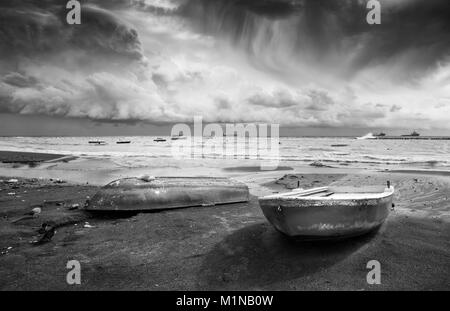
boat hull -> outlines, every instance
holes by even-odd
[[[330,200],[326,201],[318,200],[309,200],[301,201],[293,199],[265,199],[263,198],[259,200],[260,206],[265,216],[274,227],[279,231],[289,236],[324,239],[325,238],[335,238],[360,235],[374,230],[379,228],[388,216],[392,203],[392,195],[386,197],[374,199],[346,200]]]
[[[153,210],[199,206],[208,206],[222,204],[244,202],[248,201],[249,197],[248,187],[242,183],[225,178],[197,177],[159,177],[145,180],[137,178],[127,178],[114,181],[105,186],[95,194],[85,207],[86,210],[95,211],[130,211]]]

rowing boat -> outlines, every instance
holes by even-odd
[[[380,227],[387,217],[392,204],[394,189],[388,182],[388,187],[378,186],[356,187],[320,187],[307,190],[297,189],[286,193],[271,195],[259,198],[259,204],[266,218],[277,230],[289,236],[297,236],[307,238],[333,238],[360,235],[374,230]]]
[[[131,211],[156,210],[197,206],[211,206],[221,204],[244,202],[248,201],[249,197],[248,187],[244,184],[227,178],[207,177],[153,177],[146,176],[139,178],[127,178],[116,180],[101,188],[84,207],[86,210],[97,211]]]
[[[106,145],[106,142],[104,141],[89,141],[89,144],[98,145]]]

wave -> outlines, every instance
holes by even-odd
[[[376,156],[365,155],[364,158],[369,159],[381,161],[392,162],[396,161],[401,162],[409,161],[407,159],[403,158],[388,158]]]
[[[373,133],[369,133],[363,136],[355,138],[359,140],[375,139],[375,135],[374,137]]]
[[[340,159],[318,158],[313,158],[307,157],[301,158],[291,157],[284,157],[280,159],[286,161],[303,162],[307,162],[307,163],[316,161],[320,162],[329,163],[336,163],[359,164],[369,164],[392,165],[406,165],[431,166],[450,166],[450,162],[448,161],[427,160],[421,161],[410,161],[403,159],[381,158],[372,157],[372,160],[354,159]]]

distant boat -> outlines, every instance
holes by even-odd
[[[332,144],[331,147],[344,147],[348,146],[348,144]]]
[[[184,140],[188,138],[185,136],[174,136],[170,138],[172,139],[170,140]]]
[[[104,141],[89,141],[89,144],[102,145],[106,145],[106,142]]]
[[[187,138],[181,130],[178,135],[175,135],[171,137],[171,140],[183,140],[187,139]]]
[[[306,190],[298,189],[285,193],[266,196],[259,199],[259,204],[265,216],[272,225],[283,234],[311,239],[325,239],[360,235],[376,229],[382,224],[387,217],[392,206],[394,189],[389,182],[387,188],[380,186],[368,186],[359,188],[353,187],[323,187]]]
[[[130,141],[117,141],[116,144],[129,144],[132,142]]]
[[[403,137],[417,137],[421,135],[417,132],[415,131],[414,131],[410,134],[404,135],[400,135]]]
[[[161,138],[157,138],[153,140],[156,142],[164,142],[167,140],[162,138]]]

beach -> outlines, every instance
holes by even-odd
[[[262,171],[251,165],[240,165],[221,167],[163,166],[159,168],[124,168],[104,160],[74,157],[67,158],[67,154],[47,156],[28,154],[0,153],[3,163],[0,169],[0,266],[0,290],[288,290],[448,290],[450,286],[450,177],[444,172],[413,170],[396,171],[281,165],[279,170]],[[396,189],[394,200],[395,205],[386,221],[378,231],[360,237],[337,241],[308,242],[287,238],[275,230],[265,218],[258,205],[257,196],[287,191],[298,186],[308,188],[333,184],[346,185],[384,185],[388,179]],[[209,175],[229,177],[244,182],[250,188],[251,200],[246,203],[180,209],[148,213],[109,215],[92,215],[80,210],[87,198],[92,197],[101,186],[117,178],[128,176],[138,176],[144,172],[156,175]],[[66,262],[74,259],[81,263],[81,285],[68,285],[66,281]],[[371,260],[378,260],[381,265],[381,285],[370,285],[366,282],[367,264]],[[34,243],[41,237],[37,232],[44,222],[56,227],[55,235],[45,243]],[[38,216],[15,221],[37,205],[43,210]],[[24,159],[35,164],[31,165],[13,159]]]

